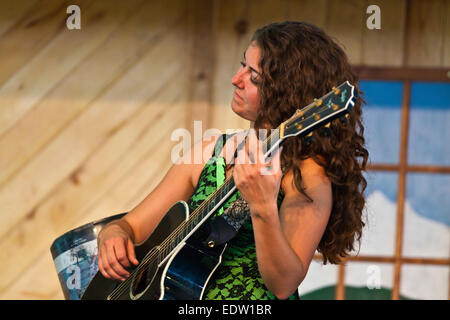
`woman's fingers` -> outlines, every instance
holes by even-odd
[[[105,269],[109,275],[116,279],[125,280],[125,279],[129,274],[129,272],[125,270],[118,260],[116,254],[116,250],[114,244],[111,242],[107,242],[106,244],[105,242],[106,252],[106,258],[108,265]],[[123,247],[123,243],[122,241],[122,245]]]
[[[103,246],[101,250],[102,252],[100,256],[102,263],[102,268],[103,272],[102,273],[106,278],[111,279],[111,278],[115,279],[119,279],[123,278],[119,276],[112,268],[108,260],[108,255],[106,251],[107,250],[105,246]]]
[[[111,278],[124,281],[129,276],[129,272],[123,267],[129,267],[131,266],[130,262],[135,265],[139,264],[135,254],[134,243],[129,239],[127,239],[125,244],[122,239],[116,239],[113,241],[109,241],[101,246],[98,253],[98,266],[100,271],[105,278],[111,279]]]
[[[126,240],[124,240],[120,239],[119,243],[116,243],[114,247],[115,255],[116,258],[122,267],[127,268],[131,266],[128,258],[127,253]]]
[[[238,150],[236,166],[234,170],[236,171],[233,175],[237,184],[245,185],[247,180],[254,180],[257,175],[273,175],[277,181],[281,175],[281,167],[280,158],[282,147],[277,148],[271,152],[271,157],[266,162],[264,155],[264,146],[263,142],[259,141],[256,136],[254,130],[251,130],[248,136],[247,142],[244,148]]]

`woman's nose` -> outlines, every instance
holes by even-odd
[[[232,81],[231,81],[234,86],[241,88],[243,88],[243,81],[242,77],[243,73],[243,68],[240,68],[235,74],[232,78]]]

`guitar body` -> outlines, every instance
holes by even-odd
[[[178,253],[174,255],[172,260],[163,279],[164,283],[164,293],[161,299],[166,300],[194,300],[202,299],[206,285],[217,267],[220,266],[222,254],[226,248],[226,244],[217,247],[213,249],[207,248],[201,245],[190,244],[189,241]]]
[[[189,218],[189,210],[187,205],[184,201],[180,201],[171,207],[149,238],[143,243],[135,248],[136,256],[140,264],[129,269],[130,277],[126,286],[120,281],[105,278],[100,271],[95,275],[84,292],[81,300],[105,300],[109,299],[130,300],[144,299],[149,300],[162,300],[201,299],[207,282],[214,271],[221,262],[221,257],[226,245],[219,246],[212,248],[205,246],[195,237],[191,237],[187,243],[182,242],[175,248],[166,261],[158,265],[156,261],[142,268],[143,261],[150,256],[157,254],[161,243],[184,221]]]

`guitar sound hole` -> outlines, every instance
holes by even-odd
[[[150,265],[139,272],[135,275],[131,288],[131,294],[133,299],[139,299],[148,289],[153,282],[157,273],[158,267],[153,265]]]
[[[135,283],[133,287],[133,293],[134,295],[138,295],[144,292],[147,287],[150,284],[151,278],[149,282],[148,275],[148,271],[146,268],[145,270],[139,273],[136,278]]]

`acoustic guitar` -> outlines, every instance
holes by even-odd
[[[206,199],[202,203],[198,208],[190,212],[187,203],[183,201],[179,201],[172,206],[147,240],[142,244],[136,247],[136,255],[140,263],[136,266],[129,269],[131,275],[123,282],[106,278],[99,272],[94,276],[84,292],[82,299],[106,299],[110,300],[121,299],[131,300],[146,299],[179,300],[202,299],[206,285],[220,263],[226,244],[215,245],[213,241],[206,243],[199,238],[197,231],[211,216],[218,209],[237,191],[231,175],[225,182]],[[313,130],[326,125],[338,118],[346,121],[345,117],[356,101],[355,87],[346,81],[309,105],[296,111],[291,117],[274,130],[263,143],[266,158],[289,137],[311,135]]]

